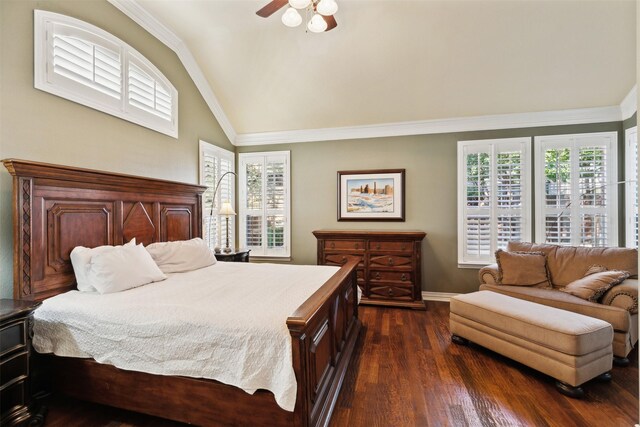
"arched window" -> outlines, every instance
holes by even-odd
[[[162,73],[147,59],[126,43],[102,29],[74,18],[50,12],[35,10],[34,86],[39,89],[165,134],[177,138],[178,134],[178,94],[176,89]]]

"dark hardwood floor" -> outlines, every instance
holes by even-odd
[[[638,420],[638,352],[636,348],[630,355],[631,365],[625,368],[614,367],[612,371],[613,380],[609,383],[591,382],[584,386],[586,396],[581,400],[567,398],[556,391],[553,379],[476,345],[460,346],[451,343],[448,323],[449,303],[427,302],[427,312],[404,309],[361,307],[360,312],[365,329],[361,337],[363,344],[346,379],[331,422],[331,427],[424,426],[582,426],[604,427],[633,426]],[[178,427],[182,424],[53,395],[48,402],[49,410],[45,426]]]

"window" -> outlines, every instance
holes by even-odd
[[[562,245],[585,246],[617,246],[618,241],[617,220],[617,132],[612,132],[600,133],[535,137],[536,163],[535,167],[536,183],[535,189],[536,199],[536,241]]]
[[[214,200],[214,187],[226,172],[235,172],[235,162],[234,153],[200,140],[200,154],[199,158],[200,168],[200,184],[208,187],[203,196],[203,235],[210,248],[221,247],[226,247],[227,232],[228,232],[229,244],[230,248],[236,248],[235,241],[235,217],[229,216],[229,226],[227,230],[225,218],[216,214],[223,202],[228,201],[235,207],[235,178],[233,174],[226,175],[220,183]]]
[[[626,129],[625,134],[626,143],[625,146],[625,157],[626,161],[625,170],[625,183],[626,225],[626,246],[638,248],[638,204],[637,181],[637,163],[638,159],[637,140],[637,127]]]
[[[36,88],[177,138],[178,134],[178,95],[176,89],[153,64],[126,43],[99,28],[77,19],[54,13],[35,10],[34,39],[35,43],[34,56],[35,67],[34,84]]]
[[[531,235],[530,176],[530,138],[513,138],[478,141],[459,141],[458,146],[458,178],[459,222],[458,239],[459,263],[471,266],[491,263],[494,259],[494,253],[497,249],[504,248],[509,240],[530,240]]]
[[[248,153],[239,153],[239,184],[240,188],[239,195],[241,202],[239,208],[239,225],[240,239],[242,246],[252,250],[252,256],[275,257],[290,257],[290,154],[288,150],[280,152]]]

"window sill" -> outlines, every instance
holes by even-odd
[[[462,263],[458,262],[458,268],[461,269],[480,269],[486,266],[493,264],[493,262],[473,263]]]

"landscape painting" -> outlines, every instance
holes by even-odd
[[[395,169],[393,170],[358,171],[344,171],[338,172],[338,192],[339,196],[338,221],[351,220],[404,221],[404,169]]]
[[[394,206],[393,201],[394,179],[347,179],[347,189],[348,193],[347,200],[347,212],[358,212],[362,213],[379,212],[394,212]]]

